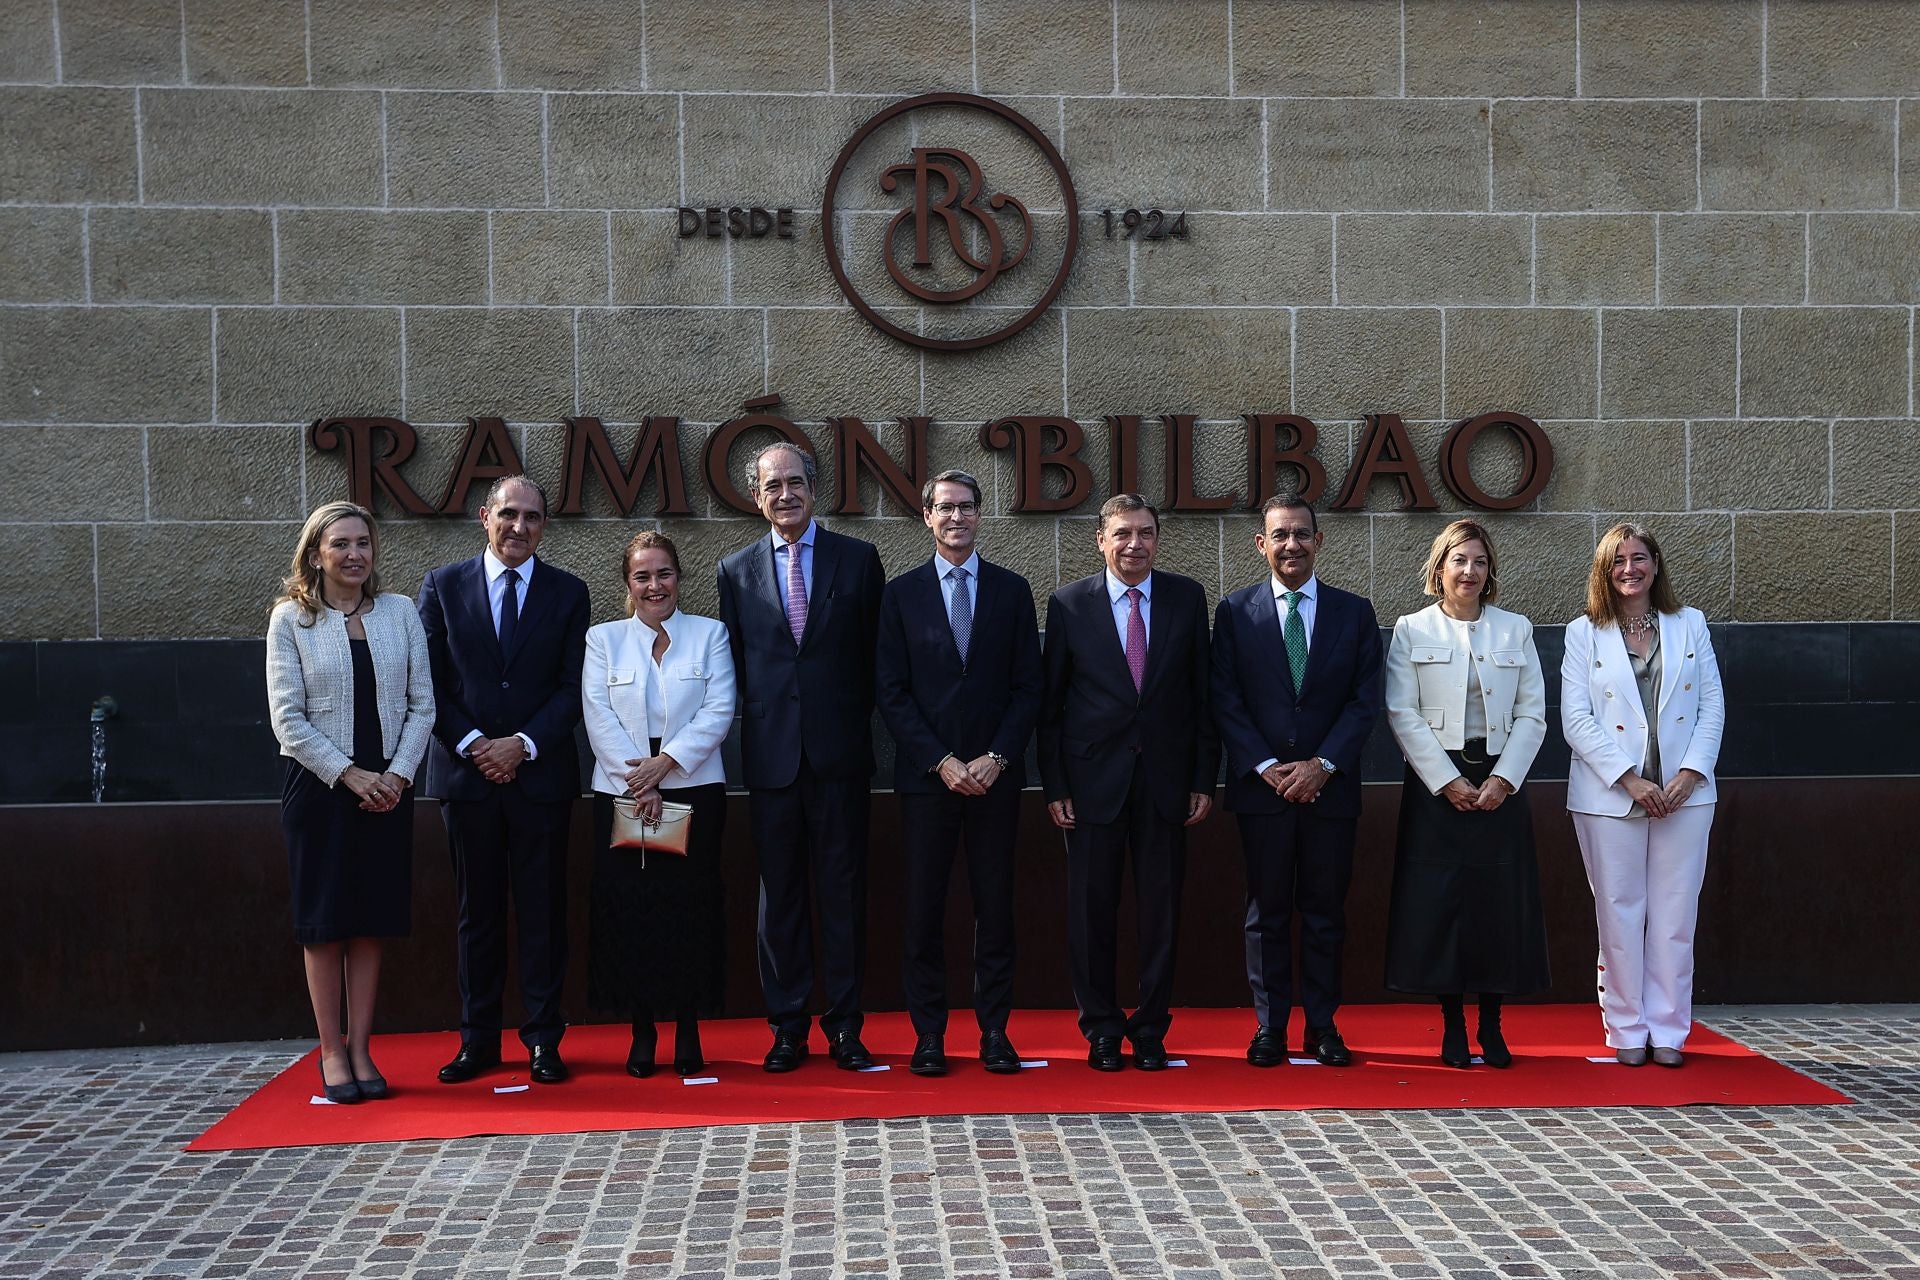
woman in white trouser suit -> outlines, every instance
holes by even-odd
[[[1567,798],[1596,904],[1600,949],[1597,982],[1607,1042],[1622,1064],[1679,1067],[1691,1022],[1694,931],[1716,797],[1714,772],[1724,721],[1724,700],[1708,628],[1701,612],[1678,604],[1654,536],[1636,524],[1619,524],[1606,532],[1596,549],[1588,586],[1586,614],[1567,624],[1562,672],[1562,731],[1573,752]]]

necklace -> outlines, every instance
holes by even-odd
[[[351,609],[341,609],[333,604],[330,600],[326,602],[328,607],[344,614],[346,619],[351,619],[363,611],[368,603],[364,593]]]
[[[1650,610],[1636,617],[1622,617],[1619,622],[1623,635],[1633,637],[1652,633],[1656,628],[1657,624],[1654,612]]]

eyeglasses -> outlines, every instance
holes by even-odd
[[[1290,540],[1303,543],[1310,542],[1316,530],[1306,527],[1278,528],[1269,531],[1267,535],[1268,541],[1281,542]]]
[[[937,516],[945,518],[957,515],[966,516],[978,513],[980,506],[979,502],[969,501],[955,503],[951,502],[941,502],[933,504],[930,510]]]

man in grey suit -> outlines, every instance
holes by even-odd
[[[742,762],[761,880],[759,935],[760,974],[774,1039],[763,1065],[770,1072],[793,1071],[806,1056],[813,971],[812,899],[818,897],[821,925],[821,962],[828,1005],[821,1021],[836,1065],[854,1071],[873,1064],[860,1038],[865,937],[865,886],[872,751],[874,653],[884,575],[873,545],[823,529],[814,521],[815,465],[812,455],[787,442],[762,450],[754,462],[751,492],[771,531],[722,561],[718,570],[719,607],[733,646],[742,723]]]

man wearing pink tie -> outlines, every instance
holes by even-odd
[[[815,463],[811,455],[784,442],[760,451],[750,480],[754,500],[771,525],[770,533],[722,560],[718,570],[719,609],[733,647],[741,723],[742,763],[761,881],[758,946],[760,975],[774,1038],[763,1065],[770,1072],[792,1071],[808,1056],[809,999],[814,982],[812,916],[816,898],[820,917],[820,965],[827,1005],[821,1021],[834,1062],[848,1071],[872,1065],[861,1039],[869,785],[874,769],[870,727],[874,702],[874,657],[884,573],[872,544],[825,530],[814,521]]]
[[[1198,582],[1153,568],[1159,531],[1157,511],[1139,495],[1121,493],[1102,505],[1097,541],[1106,569],[1057,589],[1048,603],[1044,649],[1045,690],[1039,727],[1039,764],[1050,816],[1065,833],[1069,870],[1068,950],[1081,1031],[1089,1041],[1089,1065],[1104,1072],[1122,1070],[1121,1037],[1131,1040],[1137,1069],[1164,1069],[1187,828],[1207,817],[1217,776],[1218,746],[1209,709],[1209,649],[1206,595]],[[1128,1016],[1116,994],[1116,924],[1121,880],[1131,852],[1141,957],[1137,1007]]]

